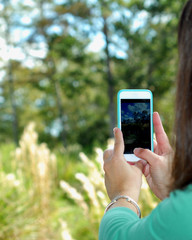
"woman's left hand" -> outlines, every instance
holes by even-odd
[[[105,183],[108,195],[111,200],[115,197],[119,195],[127,195],[132,198],[137,202],[139,197],[142,181],[142,171],[144,166],[143,165],[141,161],[132,165],[128,164],[125,158],[124,157],[124,142],[121,130],[119,128],[115,128],[114,131],[115,142],[113,150],[106,150],[103,157],[104,161],[105,181]]]

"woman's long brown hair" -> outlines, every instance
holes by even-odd
[[[192,0],[189,0],[184,7],[180,20],[179,24],[178,35],[179,59],[179,66],[177,87],[176,106],[175,129],[176,136],[175,149],[175,153],[172,166],[172,177],[171,190],[180,189],[184,189],[188,184],[192,183]]]

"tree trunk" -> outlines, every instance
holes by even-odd
[[[60,87],[58,81],[57,81],[53,79],[52,80],[52,81],[54,85],[56,97],[57,106],[59,118],[62,126],[61,137],[64,147],[67,147],[67,143],[65,129],[65,125],[64,116],[63,111],[64,113],[61,99]]]
[[[104,25],[103,32],[105,36],[106,46],[105,48],[106,58],[107,76],[108,90],[109,104],[108,111],[110,119],[110,124],[109,135],[112,139],[113,135],[113,128],[115,127],[116,123],[116,118],[114,108],[114,84],[113,77],[111,69],[111,61],[109,51],[109,45],[108,30],[107,21],[105,17],[103,17]]]
[[[15,143],[17,147],[19,143],[18,128],[18,121],[16,104],[14,94],[14,83],[13,72],[12,63],[10,59],[9,59],[7,63],[7,80],[9,84],[9,96],[11,104],[12,114],[12,124],[14,143],[15,141]],[[9,18],[12,17],[7,15],[7,14],[10,2],[8,1],[4,1],[4,14],[3,12],[4,19],[6,23],[5,37],[6,43],[8,47],[11,45],[10,38],[10,23]]]
[[[17,147],[19,144],[18,127],[18,123],[17,110],[15,101],[14,92],[14,82],[12,70],[12,65],[10,60],[9,60],[7,68],[7,74],[9,85],[9,95],[11,103],[12,113],[12,123],[13,135],[14,141]]]
[[[65,131],[65,125],[64,116],[63,112],[64,113],[62,104],[60,87],[59,83],[54,78],[55,72],[56,74],[56,69],[54,59],[53,60],[50,56],[50,63],[49,61],[51,68],[52,66],[52,72],[51,76],[49,76],[50,81],[52,82],[55,90],[55,94],[57,106],[58,114],[59,119],[62,126],[61,136],[62,142],[64,147],[67,147],[67,139]],[[41,20],[45,19],[44,14],[44,10],[43,8],[45,1],[41,0],[39,0],[38,5],[39,3],[40,16],[40,20]],[[41,35],[42,34],[47,40],[48,38],[47,34],[43,26],[41,26],[40,31]],[[45,65],[47,64],[46,60],[44,61]]]

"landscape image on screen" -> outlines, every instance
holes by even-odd
[[[121,99],[121,126],[123,134],[125,146],[125,154],[133,154],[133,150],[136,148],[140,147],[142,148],[151,149],[151,140],[150,135],[151,137],[150,124],[150,100],[148,99]]]

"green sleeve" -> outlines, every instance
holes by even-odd
[[[188,192],[178,191],[174,193],[171,193],[170,197],[161,202],[151,213],[151,214],[146,217],[139,219],[137,215],[133,211],[128,208],[122,207],[113,208],[106,213],[103,218],[100,225],[99,236],[99,240],[130,240],[128,239],[137,240],[179,240],[183,239],[187,240],[191,240],[192,238],[191,218],[192,214],[192,191]]]

